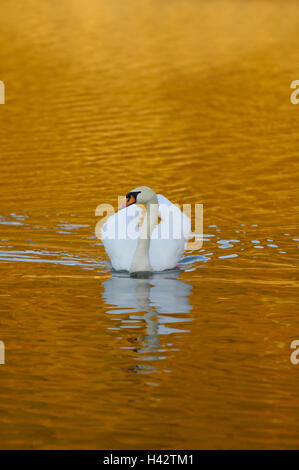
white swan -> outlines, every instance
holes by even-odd
[[[127,201],[125,207],[109,218],[102,228],[102,240],[106,251],[111,261],[112,267],[118,271],[124,270],[131,273],[150,272],[157,272],[174,268],[178,263],[184,252],[190,234],[191,226],[190,219],[175,205],[162,195],[157,195],[150,187],[142,186],[129,192],[126,196]],[[141,228],[139,226],[143,210],[134,203],[145,205],[146,211]],[[162,220],[157,224],[158,216]]]

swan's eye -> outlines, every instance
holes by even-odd
[[[128,193],[126,197],[127,200],[126,205],[127,206],[128,206],[135,203],[136,201],[134,194],[135,193]]]
[[[138,191],[134,192],[130,192],[126,195],[127,203],[126,201],[126,206],[136,203],[137,198],[138,194],[142,191]]]

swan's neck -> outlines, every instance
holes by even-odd
[[[153,230],[158,217],[158,200],[156,194],[146,205],[146,212],[142,226],[140,231],[140,235],[137,246],[130,269],[131,273],[143,271],[146,272],[152,271],[149,256],[150,240],[151,234]]]

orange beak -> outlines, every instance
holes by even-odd
[[[127,197],[127,200],[125,204],[121,206],[121,209],[127,207],[132,204],[136,203],[136,200],[134,196],[133,195],[132,193],[128,199]]]
[[[135,197],[131,194],[129,198],[127,199],[126,203],[126,207],[132,204],[136,203],[136,201]]]

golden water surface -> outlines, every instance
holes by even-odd
[[[0,78],[6,86],[6,103],[0,107],[0,273],[0,340],[5,343],[5,364],[0,366],[0,448],[40,448],[203,449],[299,448],[299,366],[290,362],[290,343],[299,337],[297,301],[298,278],[295,263],[299,239],[296,223],[298,214],[298,144],[299,105],[290,104],[291,82],[299,79],[299,1],[235,0],[56,0],[2,0],[0,22]],[[190,264],[181,265],[180,272],[141,280],[111,275],[103,245],[94,235],[96,206],[101,203],[117,204],[117,197],[144,183],[176,203],[204,204],[204,245]]]

